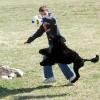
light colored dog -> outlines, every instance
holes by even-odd
[[[23,71],[19,69],[11,68],[8,66],[4,65],[0,65],[0,78],[5,79],[12,79],[16,77],[22,77],[24,73]]]

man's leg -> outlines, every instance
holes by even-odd
[[[43,67],[44,73],[44,77],[47,78],[53,77],[54,75],[53,76],[52,66],[45,66]]]
[[[55,77],[54,79],[53,69],[52,71],[52,66],[44,66],[43,68],[45,80],[44,79],[43,83],[51,83],[56,81]],[[43,59],[46,59],[45,55]]]
[[[44,66],[44,74],[45,80],[42,82],[46,84],[48,83],[51,83],[56,82],[56,78],[55,80],[52,69],[52,66]]]
[[[44,75],[45,78],[49,78],[55,76],[53,75],[52,66],[48,65],[50,66],[45,66],[43,67]],[[43,56],[43,60],[46,59],[46,56]]]
[[[67,64],[59,64],[61,63],[58,64],[60,68],[64,75],[70,82],[75,79],[76,75],[75,75],[74,71],[71,70]]]

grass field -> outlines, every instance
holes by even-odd
[[[96,55],[94,54],[99,54],[100,56],[100,0],[38,0],[40,1],[34,0],[0,0],[0,64],[8,65],[15,68],[19,68],[23,70],[25,73],[24,77],[16,79],[10,80],[0,80],[0,100],[100,100],[100,62],[93,64],[88,62],[81,70],[80,72],[81,76],[80,80],[76,83],[75,82],[75,86],[70,86],[72,87],[65,86],[68,82],[63,75],[60,70],[58,66],[56,65],[53,67],[55,76],[57,79],[57,83],[50,85],[47,86],[42,83],[43,77],[43,70],[42,66],[39,65],[39,61],[40,63],[42,57],[37,53],[39,49],[47,46],[47,41],[45,33],[42,37],[41,37],[36,40],[31,44],[29,45],[25,45],[23,44],[32,33],[35,30],[32,24],[31,25],[31,20],[33,16],[38,14],[38,8],[42,5],[48,5],[48,6],[56,16],[57,18],[58,24],[61,29],[61,31],[62,35],[66,37],[67,42],[66,43],[69,47],[79,52],[82,57],[92,57]]]

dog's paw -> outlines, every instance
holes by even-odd
[[[43,66],[49,66],[54,65],[54,62],[50,61],[44,61],[40,62],[40,65]]]

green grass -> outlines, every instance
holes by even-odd
[[[66,43],[69,47],[79,52],[82,57],[91,57],[96,55],[94,54],[99,54],[100,56],[100,0],[45,0],[38,0],[40,1],[34,0],[0,0],[0,64],[4,64],[13,67],[22,69],[25,73],[24,77],[16,79],[10,80],[0,80],[0,100],[68,100],[100,100],[100,64],[99,62],[95,64],[89,63],[85,64],[84,68],[82,68],[80,72],[81,76],[80,80],[75,84],[75,86],[70,87],[64,85],[68,83],[67,82],[57,65],[53,66],[55,77],[57,77],[57,83],[55,84],[46,86],[40,82],[43,80],[43,68],[39,65],[39,61],[40,63],[42,57],[37,53],[39,49],[47,46],[47,41],[45,33],[42,37],[41,37],[36,40],[31,44],[29,45],[25,45],[23,44],[32,33],[35,30],[31,23],[31,20],[33,16],[38,14],[38,8],[42,5],[44,4],[49,6],[49,7],[56,16],[57,18],[58,24],[61,29],[61,31],[62,35],[66,37],[67,42]]]

